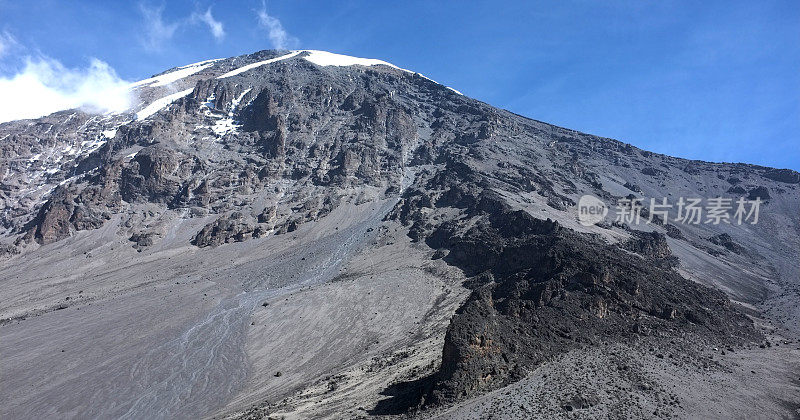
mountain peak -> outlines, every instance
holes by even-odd
[[[140,88],[145,86],[152,87],[166,86],[193,75],[207,69],[210,76],[224,69],[225,71],[212,77],[223,79],[239,75],[255,69],[275,63],[293,59],[302,59],[322,67],[377,66],[384,66],[412,74],[416,74],[429,80],[433,80],[413,71],[402,68],[383,60],[358,57],[318,50],[263,50],[252,54],[224,59],[213,59],[176,67],[147,79],[130,84],[132,89]],[[447,87],[460,95],[460,91]]]
[[[800,223],[800,174],[752,166],[688,161],[525,118],[458,94],[420,75],[383,61],[311,50],[269,51],[184,65],[132,85],[140,101],[131,112],[101,116],[68,110],[35,120],[0,125],[0,251],[0,277],[9,284],[0,317],[15,321],[2,341],[34,362],[9,366],[10,390],[22,390],[10,417],[52,417],[51,409],[91,417],[203,417],[242,408],[244,419],[302,409],[298,417],[341,417],[341,407],[366,407],[373,414],[397,414],[409,407],[448,406],[518,381],[553,360],[609,344],[618,347],[608,359],[595,359],[619,389],[639,389],[647,398],[628,400],[620,412],[616,393],[597,406],[611,407],[611,417],[648,417],[658,405],[659,413],[672,413],[674,400],[657,390],[675,388],[646,375],[642,360],[702,383],[719,360],[711,362],[709,349],[736,348],[737,355],[763,340],[763,331],[730,298],[754,311],[768,308],[776,325],[797,333],[797,264]],[[678,220],[682,196],[763,200],[757,223],[695,223]],[[583,224],[580,207],[587,196],[594,203],[636,212],[636,219]],[[107,337],[113,352],[78,352],[89,338]],[[65,363],[51,363],[54,343],[76,343],[60,356]],[[60,371],[66,379],[41,388],[30,384]],[[595,369],[586,365],[572,383],[580,391]],[[751,366],[723,366],[725,372],[764,369],[761,358]],[[675,207],[665,213],[651,206],[664,199]],[[708,400],[736,383],[707,389]],[[555,407],[588,407],[592,404],[568,400]],[[31,341],[26,330],[48,339]],[[112,384],[87,389],[85,383]]]

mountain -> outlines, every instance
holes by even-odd
[[[130,86],[140,101],[129,113],[101,115],[68,109],[42,118],[0,124],[0,277],[5,297],[0,304],[0,353],[4,354],[3,418],[87,417],[160,418],[364,417],[383,416],[463,418],[570,417],[790,417],[800,415],[800,308],[800,173],[752,165],[693,161],[648,152],[623,143],[535,121],[477,101],[414,72],[380,61],[307,50],[269,51],[177,67]],[[628,211],[630,218],[587,223],[580,212],[587,195],[611,210]],[[698,223],[677,220],[684,203],[697,197],[707,208]],[[728,200],[730,218],[714,221],[710,202],[718,197]],[[649,206],[650,198],[672,205],[665,214]],[[749,206],[737,222],[737,202]]]

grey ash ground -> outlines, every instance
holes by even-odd
[[[418,74],[389,66],[354,60],[348,65],[326,65],[327,53],[266,51],[187,67],[184,78],[171,78],[176,68],[134,88],[141,101],[129,114],[98,116],[75,110],[0,125],[0,351],[1,357],[0,418],[381,418],[797,418],[800,406],[800,173],[745,164],[697,162],[651,153],[617,141],[584,134],[515,115],[461,95]],[[576,202],[587,193],[613,204],[626,197],[746,197],[764,200],[758,224],[602,224],[586,227],[577,222]]]

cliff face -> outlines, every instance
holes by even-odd
[[[794,171],[741,164],[707,163],[654,154],[614,140],[597,137],[531,120],[471,99],[415,73],[381,64],[321,65],[312,52],[268,51],[215,61],[189,75],[163,84],[171,71],[135,87],[143,103],[129,114],[100,117],[69,110],[33,121],[0,124],[0,216],[3,253],[10,259],[84,231],[107,227],[141,252],[157,244],[176,220],[204,219],[188,236],[186,246],[211,247],[293,232],[301,225],[318,222],[344,204],[361,204],[391,198],[399,200],[385,220],[402,224],[411,240],[435,250],[434,257],[464,272],[471,295],[452,318],[445,337],[439,369],[416,397],[430,404],[448,404],[514,382],[545,361],[576,348],[651,336],[666,340],[690,340],[719,345],[759,341],[762,335],[729,298],[771,314],[785,313],[799,298],[797,257],[800,250],[800,174]],[[758,223],[677,223],[675,207],[666,219],[647,224],[601,223],[587,227],[577,222],[577,202],[588,193],[612,206],[631,198],[658,199],[741,197],[764,200]],[[796,329],[797,317],[775,321]]]
[[[313,220],[330,211],[330,204],[364,186],[386,189],[398,183],[403,167],[418,136],[416,120],[421,109],[408,98],[393,98],[394,92],[408,91],[411,96],[432,86],[446,90],[425,79],[395,69],[348,69],[319,67],[300,58],[220,79],[218,73],[231,67],[218,62],[216,74],[207,69],[192,91],[153,116],[123,124],[94,151],[77,157],[62,169],[69,174],[47,175],[47,182],[68,178],[32,223],[24,224],[26,215],[12,216],[24,209],[20,203],[8,202],[5,222],[12,234],[22,232],[43,244],[65,238],[69,233],[97,226],[99,219],[85,224],[74,212],[89,213],[102,209],[119,214],[140,203],[158,204],[166,211],[183,210],[224,215],[234,211],[248,213],[245,218],[255,217],[267,207],[255,202],[273,200],[278,195],[287,198],[269,229],[285,230],[287,226]],[[277,57],[279,53],[262,53],[246,57],[246,62]],[[3,127],[9,131],[19,128],[13,124]]]

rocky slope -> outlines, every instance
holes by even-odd
[[[577,351],[623,346],[663,356],[667,349],[685,348],[680,368],[709,365],[703,352],[710,348],[758,348],[762,343],[799,338],[800,173],[751,165],[690,161],[643,151],[632,146],[531,120],[468,98],[421,75],[380,62],[315,51],[263,51],[254,54],[178,67],[132,86],[141,102],[128,114],[97,116],[75,110],[0,125],[0,243],[3,259],[0,275],[10,297],[0,308],[6,337],[2,351],[46,374],[81,375],[120,383],[93,394],[66,380],[31,393],[5,390],[4,414],[148,416],[228,415],[258,417],[276,413],[330,417],[419,413],[424,417],[526,379]],[[633,198],[760,198],[763,202],[757,223],[675,223],[676,208],[652,223],[579,224],[577,202],[588,193],[612,206]],[[53,366],[48,341],[31,337],[81,335],[79,308],[100,319],[117,304],[141,333],[117,338],[121,344],[138,342],[142,349],[114,356],[101,352]],[[564,413],[611,404],[594,398],[590,403],[565,403]],[[660,400],[653,405],[663,414],[681,415],[672,405]],[[119,327],[112,318],[93,327],[94,333]],[[56,411],[29,411],[32,404],[48,402]],[[203,288],[170,295],[181,283]],[[32,317],[63,324],[54,332]],[[791,413],[791,403],[779,402],[775,413]],[[673,373],[663,373],[653,376],[664,387]],[[366,304],[345,317],[355,299]],[[159,314],[168,326],[145,320]],[[789,401],[800,393],[786,385]],[[89,403],[90,395],[101,395],[103,403]],[[392,303],[362,293],[369,289]],[[295,307],[275,305],[296,298]],[[608,410],[609,416],[637,413]],[[19,378],[18,390],[31,385]]]

